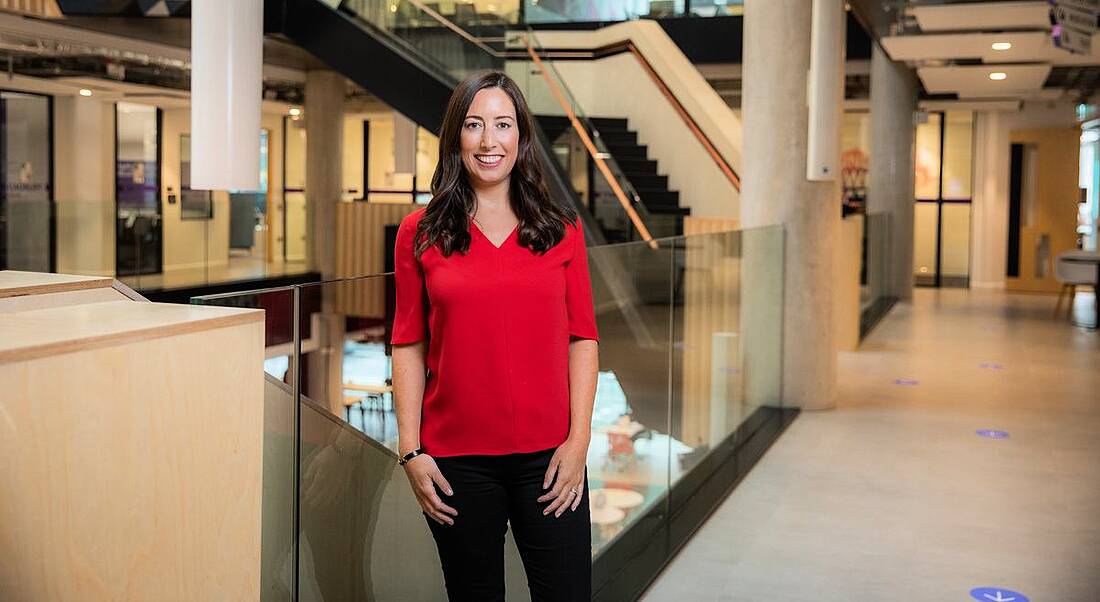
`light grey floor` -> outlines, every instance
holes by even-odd
[[[856,352],[840,354],[838,409],[802,414],[659,577],[644,597],[645,602],[711,600],[762,601],[968,601],[970,589],[986,586],[1012,589],[1028,596],[1032,602],[1100,602],[1100,333],[1083,331],[1051,316],[1055,297],[975,291],[918,289],[914,303],[897,306]],[[997,440],[978,437],[976,429],[1008,430],[1010,438]],[[897,384],[897,379],[912,379],[917,384]]]

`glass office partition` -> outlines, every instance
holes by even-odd
[[[52,196],[51,117],[52,98],[42,95],[0,91],[0,269],[45,272],[51,271],[50,242],[51,200]]]

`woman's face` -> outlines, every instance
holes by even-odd
[[[461,131],[461,156],[472,185],[476,187],[492,186],[508,179],[516,159],[519,143],[519,130],[517,125],[515,108],[509,96],[501,88],[486,88],[477,92],[466,114]]]

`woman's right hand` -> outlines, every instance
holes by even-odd
[[[434,485],[438,485],[441,490],[448,495],[453,495],[453,491],[439,469],[434,459],[429,454],[419,454],[404,464],[405,471],[418,502],[425,513],[439,523],[453,525],[454,521],[448,514],[458,515],[457,510],[445,504],[436,492]]]

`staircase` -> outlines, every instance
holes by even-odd
[[[658,173],[657,162],[648,158],[646,146],[638,144],[637,133],[629,129],[626,118],[588,118],[589,122],[618,166],[620,183],[627,184],[635,190],[648,215],[645,223],[655,237],[683,234],[683,217],[691,214],[691,209],[679,205],[679,191],[669,190],[668,177]],[[564,116],[542,115],[535,117],[549,140],[554,141],[571,128],[570,120]],[[619,242],[624,238],[596,216],[609,242]],[[585,199],[587,207],[592,208],[594,199]],[[602,180],[602,176],[596,172],[593,177]]]

